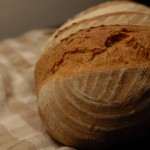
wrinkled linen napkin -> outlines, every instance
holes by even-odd
[[[34,30],[26,33],[19,37],[15,38],[7,39],[0,42],[0,150],[61,150],[72,150],[74,149],[62,145],[54,141],[47,133],[40,119],[38,114],[37,103],[37,98],[35,93],[34,72],[34,66],[42,48],[52,33],[53,33],[54,29],[45,29],[43,30]]]

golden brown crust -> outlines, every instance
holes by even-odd
[[[61,30],[58,31],[56,35],[55,33],[55,38],[56,38],[62,35],[62,33],[63,33],[68,30],[70,29],[74,29],[73,28],[82,24],[87,24],[93,21],[98,20],[102,20],[108,17],[115,16],[116,18],[121,16],[122,15],[128,15],[126,16],[135,15],[133,14],[139,15],[139,20],[141,15],[141,17],[146,15],[150,15],[150,14],[146,14],[141,12],[135,12],[137,13],[133,12],[113,12],[115,13],[110,13],[99,16],[96,16],[89,19],[84,19],[78,22],[74,23],[69,26],[66,27]],[[130,21],[128,24],[129,25],[131,25]],[[134,25],[134,23],[131,24]],[[103,24],[102,25],[103,27]]]
[[[124,66],[128,67],[141,66],[150,66],[150,27],[128,26],[101,26],[98,27],[87,29],[80,31],[73,35],[65,39],[58,45],[52,48],[50,48],[43,54],[41,58],[38,62],[35,70],[37,83],[40,87],[43,82],[49,77],[55,74],[68,75],[73,74],[77,71],[86,68],[90,70],[90,68],[95,68],[99,69],[111,67],[115,67]]]

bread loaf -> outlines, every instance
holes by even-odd
[[[50,135],[56,140],[68,146],[79,148],[106,148],[131,138],[142,136],[149,133],[150,121],[150,9],[145,6],[131,2],[110,2],[99,5],[83,12],[71,19],[58,29],[50,39],[43,50],[35,68],[35,77],[37,90],[39,113]]]

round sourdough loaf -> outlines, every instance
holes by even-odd
[[[50,135],[56,140],[68,146],[79,148],[106,148],[131,138],[142,136],[149,133],[150,119],[150,9],[142,5],[130,2],[108,2],[89,9],[81,13],[68,21],[54,33],[43,50],[35,68],[35,77],[37,90],[39,111],[41,118],[45,125]]]

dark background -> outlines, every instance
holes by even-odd
[[[145,4],[145,5],[150,6],[150,0],[133,0],[133,1]]]
[[[131,150],[129,149],[134,150],[150,150],[150,136],[144,136],[146,137],[136,138],[133,140],[131,140],[127,142],[122,143],[113,147],[108,150],[110,150],[114,149],[115,150]]]

